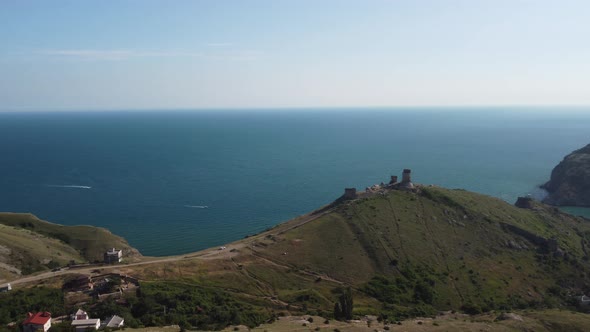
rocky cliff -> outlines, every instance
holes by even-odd
[[[553,169],[550,181],[543,185],[541,187],[550,193],[544,200],[544,202],[552,205],[565,206],[590,206],[590,144],[583,148],[575,151],[568,155]]]

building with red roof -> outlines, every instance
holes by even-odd
[[[23,323],[23,332],[39,332],[41,331],[46,332],[51,328],[51,314],[48,312],[39,312],[34,314],[29,312],[27,315],[27,317]]]

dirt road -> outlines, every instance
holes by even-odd
[[[211,259],[228,259],[237,254],[232,249],[238,250],[249,246],[253,243],[269,234],[276,236],[294,228],[299,227],[320,217],[332,211],[332,209],[327,209],[319,213],[314,214],[313,212],[287,222],[281,224],[268,231],[228,244],[218,248],[211,248],[196,252],[184,255],[155,258],[146,257],[144,261],[125,264],[125,263],[115,265],[93,266],[80,268],[64,269],[57,271],[51,271],[7,281],[13,286],[40,281],[62,275],[73,274],[92,274],[93,270],[100,269],[115,270],[134,266],[165,263],[185,260],[202,259],[206,260]]]

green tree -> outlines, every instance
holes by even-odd
[[[335,303],[334,312],[334,317],[339,320],[343,320],[344,319],[348,320],[352,319],[353,303],[352,292],[349,287],[344,293],[339,296],[339,302]]]

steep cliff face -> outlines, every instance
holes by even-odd
[[[549,194],[544,200],[544,202],[552,205],[567,206],[590,206],[590,144],[583,148],[575,151],[568,155],[553,169],[550,180],[541,187],[547,190]]]

